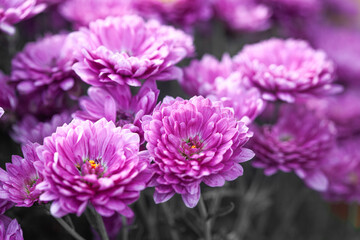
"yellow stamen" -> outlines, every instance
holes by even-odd
[[[89,160],[89,162],[92,168],[94,169],[100,164],[95,163],[95,161],[93,160]]]
[[[194,145],[192,145],[191,148],[194,149],[197,147]]]

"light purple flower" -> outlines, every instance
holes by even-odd
[[[37,119],[31,115],[26,115],[21,121],[16,123],[13,127],[13,131],[11,134],[12,139],[17,142],[21,144],[25,144],[28,142],[30,142],[42,144],[45,137],[49,136],[54,133],[57,127],[61,126],[65,123],[69,123],[72,119],[71,114],[66,111],[65,112],[58,114],[53,115],[49,121],[42,122]]]
[[[94,122],[102,118],[106,119],[113,122],[118,126],[129,128],[133,132],[140,134],[141,143],[143,143],[143,131],[141,125],[141,118],[145,115],[151,114],[156,104],[159,93],[155,81],[147,80],[142,86],[136,95],[132,96],[130,87],[127,85],[119,85],[106,87],[90,87],[88,91],[89,96],[82,97],[80,100],[80,106],[82,110],[75,113],[73,117],[84,120],[90,120]]]
[[[281,100],[287,102],[293,102],[298,98],[314,95],[316,96],[336,93],[342,90],[340,86],[333,84],[334,78],[334,66],[323,51],[312,49],[306,41],[290,39],[285,40],[279,39],[271,39],[254,44],[245,46],[241,52],[234,58],[239,70],[248,78],[252,85],[258,88],[262,93],[263,98],[270,101]]]
[[[232,29],[238,31],[259,31],[267,29],[270,25],[270,20],[272,13],[271,9],[267,6],[263,4],[259,4],[256,0],[244,0],[240,1],[236,0],[214,0],[214,7],[219,18],[225,21],[228,26]]]
[[[32,206],[36,202],[38,202],[41,191],[35,188],[43,179],[41,175],[37,172],[34,166],[34,162],[38,160],[36,152],[36,147],[39,145],[30,143],[22,147],[22,151],[24,155],[24,158],[14,155],[12,157],[12,163],[6,163],[6,171],[0,168],[0,179],[3,184],[0,190],[0,198],[9,200],[16,204],[16,206],[21,207],[28,207]]]
[[[68,93],[75,96],[79,90],[79,86],[76,83],[75,74],[72,70],[73,59],[72,54],[67,48],[68,46],[65,42],[67,34],[61,34],[59,35],[49,35],[35,42],[27,44],[24,49],[13,58],[12,65],[11,81],[15,84],[19,95],[19,107],[18,111],[22,113],[32,113],[37,114],[45,112],[49,114],[62,110],[65,104],[65,98],[64,93]]]
[[[16,106],[17,102],[14,89],[10,86],[9,85],[9,76],[5,75],[1,70],[0,73],[0,105],[1,107],[9,110],[13,110]]]
[[[360,88],[349,88],[341,94],[325,98],[313,99],[309,99],[306,103],[308,107],[314,109],[319,115],[328,119],[335,123],[337,130],[337,137],[340,138],[352,137],[353,136],[360,133],[360,105],[357,103],[360,103]]]
[[[187,56],[193,53],[194,49],[192,37],[179,30],[174,29],[173,27],[160,25],[156,20],[146,22],[138,16],[132,15],[128,15],[123,17],[109,17],[104,20],[100,20],[90,23],[89,29],[83,28],[79,31],[70,35],[77,49],[76,57],[78,62],[74,64],[73,68],[83,81],[94,86],[102,86],[109,83],[117,83],[121,85],[140,86],[141,84],[140,79],[147,79],[151,77],[156,80],[169,80],[178,79],[181,75],[181,70],[174,65]]]
[[[211,6],[211,0],[133,0],[134,4],[134,8],[138,10],[138,14],[146,18],[154,18],[162,22],[182,27],[182,28],[189,29],[199,22],[206,22],[211,18],[213,14]]]
[[[326,154],[334,145],[336,130],[334,124],[326,119],[319,118],[314,112],[307,109],[303,106],[286,105],[281,109],[277,124],[271,125],[265,125],[254,129],[254,136],[251,141],[250,145],[256,154],[256,158],[252,162],[253,166],[264,169],[266,175],[271,175],[278,171],[288,172],[293,171],[301,178],[312,188],[321,191],[325,190],[327,186],[327,181],[324,175],[321,171],[314,171],[323,164],[322,159]]]
[[[354,29],[342,28],[337,28],[332,26],[320,25],[316,25],[312,27],[309,27],[307,33],[308,37],[314,46],[321,49],[326,52],[329,57],[333,60],[336,65],[337,69],[336,70],[340,80],[351,84],[360,85],[360,62],[359,58],[360,54],[360,31]]]
[[[0,0],[0,30],[8,34],[15,34],[15,29],[13,25],[25,19],[35,15],[41,12],[46,8],[46,4],[38,4],[36,0]]]
[[[201,95],[205,96],[213,92],[215,88],[215,83],[216,79],[220,77],[225,78],[229,77],[234,71],[234,65],[232,60],[229,54],[224,54],[219,62],[213,55],[205,54],[201,60],[195,60],[191,61],[190,65],[184,69],[184,77],[180,79],[180,83],[183,88],[186,92],[192,96],[195,95]]]
[[[13,219],[13,220],[8,217],[4,215],[0,215],[0,239],[7,240],[23,240],[23,233],[21,228],[19,224],[16,219]]]
[[[232,109],[222,107],[221,102],[213,102],[200,96],[195,96],[189,100],[167,97],[155,109],[152,116],[143,116],[143,127],[148,150],[153,159],[151,167],[155,174],[148,185],[155,186],[154,200],[157,204],[168,200],[176,193],[181,194],[185,205],[192,208],[197,205],[200,197],[200,183],[203,182],[209,186],[214,187],[223,186],[225,182],[234,180],[243,174],[243,169],[239,163],[250,160],[254,155],[252,151],[242,147],[252,135],[244,123],[235,119]]]
[[[60,5],[59,10],[62,16],[68,20],[74,23],[76,27],[83,26],[87,26],[89,23],[98,19],[104,19],[109,16],[122,16],[126,14],[133,13],[134,11],[131,5],[132,0],[78,0],[72,0],[70,1],[66,1]]]
[[[183,88],[191,95],[201,95],[209,98],[212,100],[219,100],[223,102],[224,106],[234,108],[236,119],[241,119],[246,116],[251,121],[255,119],[262,111],[265,105],[260,93],[256,88],[250,86],[247,79],[241,73],[237,71],[229,55],[228,54],[224,54],[220,62],[214,57],[210,55],[206,55],[200,60],[193,60],[190,65],[184,69],[184,76],[180,83]]]
[[[140,191],[144,189],[152,174],[147,170],[149,160],[146,152],[139,152],[139,136],[127,129],[117,128],[114,123],[102,119],[94,123],[75,119],[70,124],[57,128],[56,132],[44,139],[44,145],[38,147],[37,151],[40,161],[35,163],[35,167],[44,175],[44,181],[36,188],[45,192],[40,197],[40,201],[52,201],[50,209],[51,214],[56,217],[61,217],[69,213],[74,213],[80,216],[84,211],[88,204],[91,204],[100,215],[108,217],[116,212],[128,217],[132,217],[134,212],[127,206],[139,198]]]
[[[345,140],[338,141],[336,145],[328,154],[325,158],[326,164],[324,164],[320,170],[324,172],[327,177],[329,182],[329,186],[327,191],[323,192],[323,196],[327,199],[331,201],[342,201],[351,202],[355,201],[360,202],[360,196],[360,151],[359,147],[360,141],[359,137],[354,138],[349,138]]]

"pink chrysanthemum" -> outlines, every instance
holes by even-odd
[[[12,157],[12,163],[6,163],[6,171],[0,168],[0,179],[3,184],[1,188],[0,193],[1,198],[9,200],[16,204],[16,206],[23,207],[29,207],[39,200],[41,191],[35,188],[43,179],[41,175],[37,172],[34,166],[34,162],[38,160],[36,152],[36,148],[39,144],[30,144],[22,146],[22,151],[24,155],[24,158],[14,155]]]
[[[159,91],[156,86],[155,81],[147,81],[142,86],[136,95],[132,96],[130,87],[126,85],[119,85],[108,87],[93,87],[89,88],[88,93],[89,97],[82,97],[80,100],[81,111],[77,111],[74,115],[75,118],[86,120],[90,120],[94,122],[102,118],[106,118],[109,121],[113,121],[117,126],[126,127],[124,128],[130,127],[130,130],[139,134],[141,139],[141,143],[143,143],[143,131],[141,125],[141,118],[145,115],[151,114],[156,104],[159,93]]]
[[[265,125],[255,129],[254,137],[251,139],[250,145],[257,156],[252,163],[254,167],[264,168],[266,175],[271,175],[280,170],[286,172],[294,171],[300,178],[304,179],[307,184],[314,189],[324,191],[327,186],[327,181],[324,175],[321,171],[314,171],[323,164],[322,159],[327,152],[333,147],[336,134],[336,130],[334,124],[326,119],[318,118],[314,112],[309,110],[302,106],[297,106],[289,105],[282,108],[279,116],[278,121],[275,125]]]
[[[75,119],[70,124],[61,126],[49,137],[45,138],[43,146],[38,147],[37,151],[40,161],[35,163],[36,168],[43,174],[44,180],[37,188],[45,192],[40,196],[40,201],[52,201],[50,212],[56,217],[60,217],[70,213],[75,213],[79,216],[83,213],[88,204],[92,205],[101,216],[111,216],[116,212],[128,217],[132,217],[134,212],[127,206],[139,198],[140,191],[144,189],[151,175],[147,170],[148,166],[147,152],[139,152],[139,136],[127,129],[117,128],[114,123],[102,119],[94,123]]]
[[[313,99],[309,99],[306,103],[308,107],[314,109],[320,115],[330,120],[335,123],[337,130],[337,138],[351,137],[355,135],[360,133],[360,105],[357,103],[360,103],[360,94],[359,96],[360,88],[353,88],[351,89],[347,89],[346,91],[339,95],[332,96],[327,98]]]
[[[73,58],[71,52],[67,50],[68,45],[64,43],[68,34],[61,34],[59,35],[50,35],[38,40],[37,42],[27,44],[22,52],[18,53],[12,60],[12,66],[11,81],[16,84],[16,88],[19,94],[19,107],[18,111],[21,113],[27,113],[40,114],[38,113],[53,115],[50,114],[63,109],[65,102],[64,93],[69,93],[72,95],[79,91],[79,87],[76,83],[75,74],[72,70]]]
[[[35,15],[41,12],[46,8],[46,4],[38,4],[36,0],[0,0],[0,31],[10,34],[15,34],[15,29],[13,25],[25,19]]]
[[[238,31],[259,31],[267,29],[270,25],[270,19],[272,12],[270,8],[264,4],[260,4],[256,1],[252,0],[244,0],[240,1],[236,0],[215,0],[214,5],[217,14],[221,19],[225,21],[228,26],[232,29]]]
[[[359,60],[360,52],[360,31],[354,29],[340,28],[332,27],[324,25],[309,27],[307,33],[308,37],[314,46],[321,49],[326,52],[329,57],[333,60],[336,65],[336,69],[340,80],[351,84],[360,85],[360,58]]]
[[[213,14],[211,6],[211,0],[133,0],[134,4],[134,8],[138,10],[138,14],[146,18],[154,18],[162,22],[179,26],[186,29],[193,27],[193,25],[199,22],[203,22],[207,21],[211,18]]]
[[[149,185],[155,187],[154,199],[156,203],[164,202],[171,198],[175,193],[181,194],[185,205],[189,207],[197,206],[200,196],[200,183],[203,182],[212,187],[218,187],[224,185],[225,181],[233,181],[244,173],[240,163],[249,160],[254,156],[252,151],[242,147],[252,135],[244,123],[235,119],[231,109],[222,107],[221,102],[213,102],[202,97],[194,97],[189,100],[184,100],[180,98],[174,99],[170,97],[166,97],[163,102],[156,107],[152,116],[143,116],[143,127],[148,150],[153,159],[151,168],[155,173]]]
[[[30,115],[26,115],[20,122],[16,123],[13,127],[13,131],[11,134],[12,139],[17,142],[21,144],[25,144],[28,142],[30,142],[42,144],[45,137],[49,136],[54,133],[57,127],[61,126],[65,123],[69,123],[72,119],[71,114],[65,111],[64,113],[53,115],[49,121],[43,122],[37,120],[34,116]]]
[[[233,58],[239,70],[248,78],[250,82],[262,92],[262,95],[265,100],[274,101],[278,99],[287,102],[293,102],[298,98],[310,95],[322,95],[335,93],[340,91],[341,87],[333,84],[334,78],[334,65],[327,57],[325,53],[321,51],[312,49],[306,41],[290,39],[286,40],[276,39],[270,39],[259,43],[245,46],[243,50],[238,55]]]
[[[320,170],[324,172],[327,177],[329,182],[329,186],[327,190],[322,195],[327,199],[333,201],[342,201],[351,202],[355,201],[360,202],[360,148],[359,150],[360,138],[358,137],[356,138],[351,138],[337,142],[337,146],[333,148],[325,158],[326,164],[324,164]]]
[[[71,34],[71,39],[76,43],[77,49],[76,57],[78,62],[74,64],[73,68],[83,81],[94,86],[102,86],[107,83],[117,83],[122,85],[141,86],[139,79],[145,79],[152,78],[158,80],[167,80],[178,79],[181,75],[181,70],[174,65],[180,61],[185,57],[193,53],[194,49],[192,38],[181,31],[169,26],[162,26],[156,21],[143,22],[145,21],[138,16],[130,15],[122,17],[109,17],[104,20],[98,20],[90,24],[89,29],[83,28],[79,31]]]
[[[187,92],[191,95],[201,95],[205,97],[208,97],[213,100],[221,100],[226,107],[231,107],[235,110],[235,118],[240,119],[246,116],[250,120],[254,120],[262,111],[265,105],[260,93],[256,88],[249,86],[247,79],[242,74],[236,70],[232,60],[228,54],[224,54],[220,62],[214,57],[210,55],[206,55],[200,60],[193,60],[190,65],[184,69],[184,76],[180,83],[185,90]]]
[[[70,1],[65,1],[59,8],[60,13],[68,20],[74,23],[76,27],[83,26],[87,26],[89,23],[98,19],[104,19],[109,16],[122,16],[126,14],[133,13],[134,11],[131,5],[131,0],[72,0]]]
[[[7,240],[24,240],[23,233],[21,228],[19,224],[16,219],[13,219],[13,220],[8,217],[4,215],[0,215],[0,239]]]

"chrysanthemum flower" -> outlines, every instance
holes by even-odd
[[[19,112],[24,113],[55,112],[64,107],[64,93],[75,94],[79,89],[76,83],[75,74],[72,70],[73,59],[70,51],[66,50],[67,46],[65,42],[67,34],[62,34],[58,35],[49,35],[33,43],[28,43],[22,52],[18,53],[12,60],[12,66],[11,81],[16,84],[16,88],[19,94]]]
[[[131,5],[132,0],[78,0],[73,0],[69,1],[66,1],[59,7],[59,11],[63,17],[74,23],[76,27],[83,26],[87,26],[89,23],[98,19],[104,19],[109,16],[122,16],[126,14],[133,13],[134,11]]]
[[[282,108],[279,116],[278,121],[275,125],[265,125],[256,129],[250,144],[256,155],[256,159],[252,162],[253,166],[264,169],[266,175],[271,175],[278,171],[288,172],[293,171],[311,187],[317,190],[325,190],[327,186],[327,182],[324,174],[320,171],[313,171],[322,165],[322,159],[327,152],[333,147],[336,134],[336,130],[334,124],[326,119],[319,118],[314,112],[309,110],[302,106],[296,106],[290,105]]]
[[[60,217],[70,213],[75,213],[79,216],[83,213],[88,204],[92,205],[101,216],[111,216],[116,212],[128,217],[132,217],[134,212],[127,206],[139,198],[140,191],[144,189],[151,175],[146,169],[148,168],[147,152],[139,152],[139,136],[127,129],[117,128],[114,123],[102,119],[94,123],[75,119],[70,124],[61,126],[49,137],[45,138],[43,145],[38,147],[37,151],[40,161],[35,164],[36,168],[43,174],[44,180],[37,188],[45,192],[40,196],[40,201],[52,201],[50,209],[53,216]]]
[[[69,123],[72,119],[71,114],[66,111],[59,114],[53,115],[49,121],[42,122],[37,119],[31,115],[27,115],[19,122],[13,125],[13,131],[11,134],[12,139],[17,142],[21,144],[25,144],[28,142],[30,142],[42,144],[45,137],[49,136],[54,133],[57,127],[61,126],[65,123]]]
[[[13,109],[16,107],[17,101],[16,97],[15,96],[15,92],[13,88],[8,85],[9,83],[9,76],[5,75],[1,70],[0,73],[0,106],[6,109]]]
[[[155,81],[150,80],[144,83],[137,94],[132,96],[130,87],[127,85],[119,85],[108,87],[90,87],[88,91],[88,96],[80,98],[80,106],[82,110],[75,113],[73,117],[84,120],[90,120],[94,122],[102,118],[106,118],[109,121],[113,121],[118,126],[130,127],[131,131],[140,134],[141,142],[143,144],[143,131],[141,125],[141,118],[145,115],[151,114],[156,104],[159,93]]]
[[[134,4],[134,8],[138,11],[138,14],[146,18],[154,18],[162,22],[174,25],[179,26],[185,29],[188,29],[194,26],[194,24],[201,22],[206,22],[211,18],[213,14],[210,0],[133,0]]]
[[[342,90],[339,86],[333,84],[334,78],[334,65],[327,57],[325,53],[321,51],[312,49],[307,42],[301,40],[287,39],[289,40],[271,39],[259,43],[245,46],[243,50],[234,58],[239,70],[249,79],[251,83],[261,91],[262,95],[265,100],[273,101],[277,99],[288,102],[294,102],[297,98],[309,95],[321,95],[330,94]]]
[[[42,192],[35,187],[44,179],[37,171],[34,166],[34,162],[38,160],[36,152],[36,147],[39,145],[30,143],[22,147],[22,151],[24,155],[24,158],[14,155],[12,157],[12,163],[6,163],[6,171],[0,168],[0,181],[2,182],[2,186],[0,192],[0,197],[3,199],[9,200],[16,204],[16,206],[23,207],[29,207],[39,200],[40,193]]]
[[[157,21],[144,22],[139,16],[132,15],[121,17],[109,17],[104,20],[100,20],[90,23],[89,29],[83,28],[79,31],[70,35],[77,47],[77,57],[78,62],[74,64],[73,68],[83,81],[94,86],[101,86],[107,83],[117,83],[122,85],[141,86],[139,79],[145,79],[152,78],[158,80],[167,80],[178,79],[181,75],[181,70],[174,65],[180,61],[185,57],[193,53],[194,49],[192,37],[179,30],[174,29],[173,27],[160,25]]]
[[[341,94],[325,98],[315,99],[310,99],[306,101],[307,107],[314,109],[319,114],[335,123],[337,130],[337,137],[339,138],[350,137],[360,133],[360,105],[357,103],[360,103],[360,88],[351,88],[353,89],[348,89]]]
[[[41,12],[46,8],[46,4],[38,4],[36,0],[0,0],[0,31],[10,34],[15,34],[15,29],[13,25],[25,19],[35,15]]]
[[[314,46],[321,49],[326,52],[329,57],[333,60],[336,65],[336,71],[340,81],[343,81],[351,84],[360,85],[360,62],[359,58],[360,54],[360,31],[353,29],[341,28],[337,28],[332,26],[320,25],[315,25],[315,26],[307,28],[307,36],[310,40]]]
[[[327,199],[333,201],[342,201],[351,202],[355,201],[360,202],[360,151],[359,147],[360,141],[359,137],[356,138],[350,138],[337,142],[337,146],[333,148],[325,158],[326,164],[322,165],[321,171],[323,171],[327,177],[329,182],[329,186],[327,191],[323,192],[323,196]]]
[[[209,186],[214,187],[224,186],[225,181],[234,180],[243,174],[243,169],[239,163],[249,160],[254,156],[253,151],[242,147],[252,135],[244,123],[235,119],[232,109],[222,107],[221,102],[213,102],[200,96],[196,96],[187,101],[180,98],[174,99],[170,97],[166,97],[163,102],[156,107],[152,116],[143,116],[143,127],[148,150],[153,159],[151,167],[155,174],[149,184],[155,187],[154,199],[157,204],[168,200],[176,193],[181,194],[186,207],[195,207],[200,199],[200,183],[203,182]]]
[[[238,31],[259,31],[267,29],[270,25],[270,19],[272,12],[270,8],[264,4],[260,4],[256,1],[252,0],[244,0],[240,1],[236,0],[215,0],[214,5],[217,14],[221,19],[225,21],[228,26],[232,29]]]
[[[0,215],[0,239],[9,240],[24,240],[22,230],[19,224],[16,219],[13,219],[13,220],[8,217],[4,215]]]
[[[221,100],[225,106],[234,108],[236,118],[240,119],[246,116],[250,120],[254,120],[262,111],[265,105],[260,93],[256,88],[250,86],[247,79],[241,73],[236,70],[232,60],[228,54],[224,54],[220,62],[211,55],[206,55],[200,60],[193,60],[189,66],[184,69],[184,76],[181,80],[180,83],[184,90],[191,95],[201,95],[205,97],[208,97],[213,100]]]

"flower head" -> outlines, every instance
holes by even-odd
[[[34,166],[34,162],[38,160],[36,152],[36,147],[39,145],[30,143],[22,147],[24,158],[14,155],[12,157],[12,163],[6,163],[6,171],[0,168],[0,179],[2,183],[1,191],[1,197],[11,201],[20,207],[29,207],[39,200],[40,193],[42,192],[35,187],[43,180],[41,175],[37,172]]]
[[[75,119],[70,124],[57,128],[56,132],[44,139],[44,144],[36,149],[40,160],[35,166],[44,175],[44,180],[37,188],[45,192],[40,196],[40,201],[52,201],[50,211],[55,217],[60,217],[70,213],[82,214],[88,204],[92,205],[101,216],[111,216],[116,212],[130,218],[134,214],[128,206],[139,198],[140,191],[144,189],[151,174],[146,170],[148,163],[146,152],[139,152],[139,136],[127,129],[117,128],[114,123],[102,119],[94,123]]]
[[[245,46],[243,50],[238,55],[233,58],[239,69],[249,80],[253,86],[258,88],[262,93],[263,98],[270,101],[279,100],[289,102],[293,102],[298,98],[310,95],[323,95],[338,92],[342,89],[338,86],[333,84],[334,78],[334,65],[327,57],[325,53],[321,51],[312,49],[307,42],[300,40],[296,40],[290,39],[286,40],[276,39],[270,39],[259,43]]]
[[[322,193],[325,198],[332,201],[342,201],[351,202],[355,201],[360,202],[360,151],[359,147],[360,141],[360,137],[354,138],[349,138],[345,140],[338,141],[336,146],[325,156],[326,164],[324,164],[320,170],[324,172],[327,177],[329,182],[328,190]]]
[[[19,102],[18,111],[23,114],[26,113],[51,115],[63,108],[65,103],[64,93],[69,93],[73,95],[80,89],[76,83],[75,75],[71,68],[73,61],[71,53],[67,49],[66,38],[68,34],[62,34],[58,35],[49,35],[33,43],[28,43],[22,52],[18,53],[12,60],[12,70],[11,79],[12,83],[16,84],[16,89],[19,94]]]
[[[260,4],[253,0],[244,0],[240,1],[234,0],[215,0],[214,4],[215,6],[216,12],[219,17],[220,18],[225,21],[228,26],[232,29],[238,31],[258,31],[267,29],[270,25],[270,19],[272,12],[270,8],[264,4]]]
[[[72,120],[71,115],[69,112],[66,111],[59,114],[53,115],[49,121],[42,122],[37,119],[31,115],[27,115],[19,122],[13,125],[13,131],[11,134],[12,139],[17,142],[21,144],[25,144],[28,142],[30,142],[42,144],[44,138],[51,135],[55,131],[57,127],[61,126],[65,123],[69,123]]]
[[[24,240],[23,233],[21,228],[19,224],[16,219],[13,219],[13,220],[8,217],[4,215],[0,215],[0,239],[9,240]]]
[[[143,131],[141,125],[141,118],[145,115],[151,114],[156,104],[159,92],[154,81],[147,81],[142,86],[137,94],[132,96],[130,87],[127,85],[119,85],[108,87],[90,87],[88,91],[88,97],[82,97],[80,100],[80,106],[83,110],[75,112],[74,117],[79,119],[86,120],[96,121],[102,118],[106,118],[109,121],[113,121],[118,126],[130,127],[130,130],[140,134],[141,139],[141,143],[143,143]]]
[[[138,12],[138,14],[146,18],[154,18],[162,22],[179,26],[186,29],[193,27],[193,25],[199,22],[204,22],[209,20],[212,16],[211,1],[209,0],[134,0],[134,7]]]
[[[235,112],[235,118],[240,119],[246,117],[251,121],[255,119],[262,111],[265,105],[260,93],[257,89],[249,85],[247,79],[238,71],[236,69],[232,60],[228,54],[224,54],[221,61],[210,55],[206,55],[200,60],[193,60],[189,66],[184,71],[184,76],[180,83],[185,90],[187,92],[191,95],[201,95],[209,98],[213,100],[219,100],[223,102],[224,106],[233,108]]]
[[[131,5],[131,0],[77,0],[63,2],[59,8],[59,10],[62,16],[76,25],[74,26],[87,26],[89,23],[98,19],[104,19],[109,16],[120,16],[131,13],[134,11]]]
[[[265,174],[270,175],[280,170],[286,172],[294,171],[300,178],[305,179],[307,184],[313,188],[319,190],[326,190],[326,180],[320,171],[313,171],[322,165],[322,159],[330,149],[334,146],[334,142],[336,134],[336,130],[334,124],[326,119],[319,118],[314,112],[309,110],[302,106],[295,106],[291,105],[282,107],[277,123],[273,125],[265,125],[256,129],[250,145],[257,156],[252,163],[256,167],[265,169]]]
[[[41,12],[46,8],[46,4],[38,4],[36,0],[0,0],[0,31],[10,34],[15,34],[15,29],[13,25],[25,19],[35,15]]]
[[[109,17],[104,20],[98,20],[91,23],[88,29],[84,28],[77,32],[71,34],[71,38],[75,43],[77,53],[76,56],[78,62],[74,64],[73,68],[83,81],[94,86],[103,86],[104,84],[117,83],[121,85],[141,86],[139,79],[145,79],[152,78],[158,80],[170,80],[179,78],[181,75],[181,70],[174,65],[184,58],[193,53],[194,49],[191,37],[183,32],[172,27],[160,25],[157,21],[144,22],[143,18],[133,15],[128,15],[121,17]]]
[[[166,97],[163,102],[156,107],[152,116],[143,116],[143,127],[148,150],[153,159],[151,167],[154,172],[150,185],[155,187],[154,199],[156,203],[167,201],[176,193],[181,194],[185,205],[189,207],[195,207],[200,197],[200,183],[203,182],[209,186],[216,187],[224,185],[225,181],[234,180],[243,174],[243,170],[239,163],[249,160],[253,157],[253,152],[242,147],[252,135],[244,123],[235,119],[231,109],[222,107],[221,102],[212,102],[208,99],[196,96],[187,101],[180,98],[174,99],[170,97]]]

